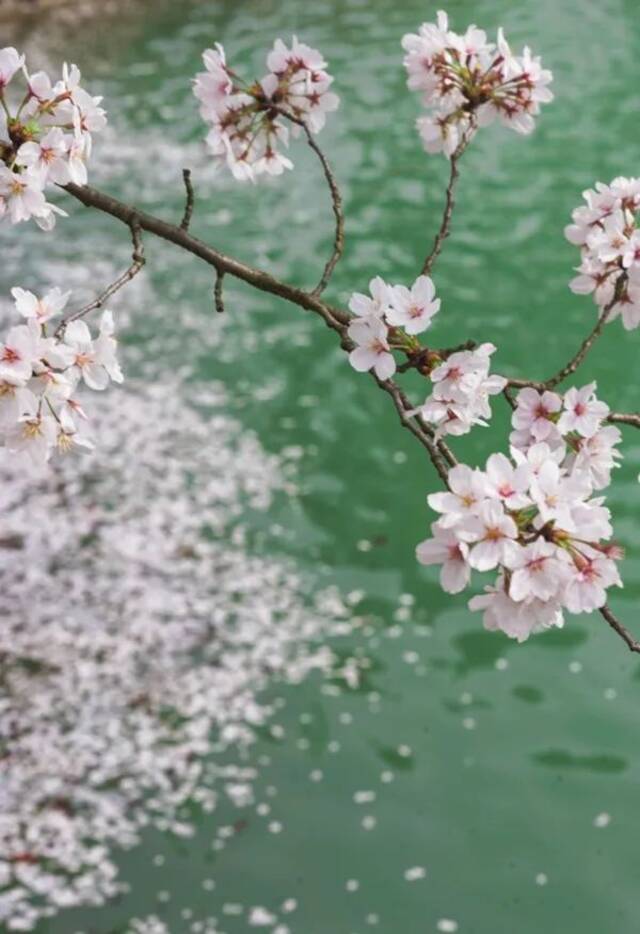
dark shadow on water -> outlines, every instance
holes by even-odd
[[[607,754],[595,755],[575,755],[564,750],[551,749],[545,751],[534,753],[531,757],[536,764],[551,768],[563,770],[582,770],[594,773],[607,774],[621,773],[628,768],[628,762],[621,757]]]

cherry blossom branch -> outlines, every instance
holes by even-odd
[[[464,135],[450,158],[450,174],[445,196],[445,205],[441,223],[438,231],[435,237],[433,246],[422,266],[422,275],[430,275],[433,266],[442,249],[445,239],[449,236],[452,215],[455,204],[454,192],[456,183],[459,176],[458,162],[467,147],[472,135],[475,124],[473,118],[468,131]]]
[[[344,247],[344,215],[341,194],[336,180],[328,160],[314,138],[306,122],[283,109],[275,108],[278,113],[303,130],[308,144],[319,160],[330,192],[335,223],[335,230],[332,251],[331,255],[327,261],[319,282],[311,294],[318,296],[324,291],[342,254]]]
[[[220,303],[223,274],[228,274],[260,290],[280,297],[323,318],[327,326],[340,335],[343,348],[350,351],[354,346],[345,335],[350,319],[349,315],[327,304],[317,296],[275,278],[269,274],[224,254],[195,237],[186,230],[124,203],[92,187],[69,184],[64,189],[87,207],[92,207],[112,216],[134,230],[144,230],[178,246],[205,261],[216,269],[216,310],[225,308]],[[385,392],[391,396],[402,423],[419,441],[426,450],[438,473],[445,483],[449,466],[454,466],[457,461],[445,442],[433,442],[433,429],[422,427],[407,413],[414,407],[394,382],[375,380]],[[122,284],[130,278],[125,274],[118,282]],[[99,307],[94,302],[91,307]],[[83,312],[90,310],[88,305]]]
[[[340,331],[348,325],[350,318],[346,313],[330,306],[312,293],[277,279],[266,272],[225,254],[192,235],[177,225],[169,223],[155,216],[131,206],[90,186],[70,184],[63,187],[67,192],[87,207],[92,207],[112,216],[128,226],[136,219],[140,229],[176,245],[198,257],[216,269],[232,276],[264,292],[276,295],[323,318],[326,324],[334,330]]]
[[[602,616],[607,622],[612,629],[616,632],[625,643],[631,652],[636,653],[640,653],[640,643],[634,638],[630,632],[617,618],[606,603],[599,611]]]
[[[191,172],[189,168],[184,168],[182,173],[186,194],[186,201],[182,220],[180,225],[181,229],[188,231],[193,213],[195,198],[194,190],[191,178]]]
[[[111,296],[128,283],[140,272],[145,264],[144,249],[141,234],[141,226],[136,213],[133,210],[127,222],[130,229],[132,241],[132,262],[125,272],[112,283],[95,299],[75,312],[67,315],[61,320],[55,332],[55,338],[61,338],[64,334],[65,330],[69,323],[85,316],[91,312],[104,306]]]

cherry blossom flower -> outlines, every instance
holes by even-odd
[[[72,321],[65,327],[64,342],[73,352],[73,367],[89,388],[96,390],[104,390],[111,380],[121,382],[123,377],[115,356],[116,343],[113,337],[113,318],[108,310],[103,313],[99,335],[94,343],[87,325],[83,320]]]
[[[595,398],[596,383],[592,382],[579,390],[573,387],[565,393],[563,401],[563,410],[557,425],[559,431],[563,434],[567,434],[573,431],[577,432],[585,438],[589,438],[596,434],[602,423],[609,413],[609,407],[603,402]]]
[[[387,328],[382,320],[371,317],[355,320],[349,325],[348,334],[358,347],[349,353],[349,361],[354,369],[360,372],[365,372],[373,369],[378,378],[382,380],[388,379],[396,372],[396,364],[387,339]]]
[[[431,324],[433,318],[440,308],[440,299],[435,298],[435,290],[432,280],[427,276],[420,276],[410,289],[401,285],[395,285],[391,291],[391,306],[386,313],[387,321],[392,325],[402,327],[407,334],[414,335],[425,331]]]
[[[621,432],[616,426],[610,425],[599,430],[589,438],[574,442],[577,449],[576,453],[569,456],[568,461],[569,468],[586,474],[595,491],[607,488],[611,481],[611,471],[620,465],[616,462],[623,456],[615,449],[622,439]]]
[[[31,376],[34,364],[40,358],[40,341],[38,326],[20,325],[14,327],[9,330],[5,343],[0,344],[0,380],[18,385],[24,385]]]
[[[536,441],[544,441],[559,434],[553,417],[562,409],[562,399],[557,393],[546,391],[540,394],[536,389],[529,387],[522,388],[516,398],[516,408],[512,417],[512,425],[516,430],[525,431]]]
[[[467,561],[468,553],[468,545],[459,539],[453,531],[442,527],[439,523],[433,523],[432,528],[433,538],[421,542],[416,549],[417,560],[424,565],[441,564],[440,582],[444,591],[453,594],[458,593],[466,587],[470,579],[471,569]]]
[[[573,567],[565,589],[564,602],[571,613],[591,612],[603,606],[606,601],[606,589],[611,586],[623,586],[615,562],[600,555],[587,558],[582,556]]]
[[[480,504],[490,497],[485,475],[480,470],[471,468],[464,464],[458,464],[449,470],[448,479],[449,491],[429,494],[427,498],[429,506],[435,511],[442,514],[439,524],[439,528],[446,528],[458,524],[462,520],[475,515]]]
[[[38,142],[32,141],[26,142],[19,148],[16,158],[17,164],[32,170],[34,174],[40,175],[43,183],[49,181],[55,184],[63,185],[69,182],[71,178],[69,166],[69,148],[68,141],[60,127],[53,127],[45,133]]]
[[[52,288],[39,299],[34,293],[15,286],[11,291],[15,304],[16,310],[25,318],[29,319],[33,318],[40,324],[44,324],[63,310],[67,303],[71,292],[64,293],[57,287]]]
[[[19,55],[16,49],[11,47],[0,49],[0,94],[8,85],[14,76],[24,65],[24,56]]]
[[[532,634],[551,627],[562,627],[564,623],[562,611],[557,603],[537,600],[526,602],[516,602],[505,592],[503,579],[499,579],[496,587],[486,586],[484,594],[473,597],[468,604],[471,611],[484,610],[484,626],[489,631],[501,631],[510,638],[523,642]]]
[[[523,463],[515,467],[504,454],[495,453],[488,458],[485,470],[487,488],[490,496],[499,498],[507,509],[518,509],[530,504],[531,500],[527,494],[530,482],[530,470],[528,464]]]
[[[517,550],[511,562],[511,574],[509,588],[509,594],[512,600],[519,602],[536,598],[544,602],[556,597],[560,588],[567,577],[567,561],[562,558],[562,551],[551,543],[540,538],[535,541]]]
[[[462,540],[473,544],[468,557],[470,566],[480,571],[490,570],[500,565],[509,565],[517,550],[515,541],[518,535],[518,529],[512,518],[506,514],[501,504],[494,501],[488,501],[480,504],[474,516],[470,517],[460,528],[459,535]]]
[[[392,295],[395,291],[380,276],[372,278],[369,284],[370,296],[359,293],[352,293],[348,307],[358,317],[388,318],[391,308]]]
[[[28,171],[18,174],[10,170],[7,166],[0,164],[0,218],[6,214],[14,225],[33,218],[46,218],[50,212],[42,189],[39,174]]]

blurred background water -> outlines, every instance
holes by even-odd
[[[296,309],[227,280],[226,315],[214,315],[210,269],[149,237],[145,291],[121,298],[125,366],[159,380],[171,369],[228,386],[231,412],[271,451],[295,450],[299,489],[254,522],[253,548],[291,558],[310,579],[337,584],[343,593],[365,592],[365,611],[387,621],[360,626],[346,651],[369,664],[357,688],[309,679],[299,686],[273,686],[277,729],[265,730],[250,755],[262,765],[256,803],[243,811],[221,803],[213,819],[199,815],[196,838],[186,841],[155,832],[117,859],[131,892],[103,908],[63,912],[40,928],[50,933],[130,931],[130,918],[155,915],[173,932],[205,930],[203,919],[216,917],[219,932],[248,932],[260,919],[251,906],[279,915],[264,928],[301,934],[426,934],[447,918],[468,934],[538,934],[542,931],[632,934],[638,930],[638,667],[596,614],[519,646],[483,630],[462,596],[444,597],[434,574],[417,567],[412,552],[431,522],[424,496],[436,485],[430,464],[397,424],[386,399],[349,368],[330,333]],[[78,62],[91,92],[104,94],[111,121],[110,136],[96,141],[92,182],[161,216],[179,218],[182,206],[181,167],[192,167],[196,191],[195,234],[302,286],[314,283],[330,242],[331,214],[312,155],[294,143],[295,172],[266,185],[242,187],[211,171],[201,142],[204,131],[188,86],[204,48],[221,41],[234,67],[260,77],[272,38],[295,34],[327,55],[342,103],[321,136],[345,195],[347,247],[327,295],[340,304],[377,274],[392,281],[411,282],[439,221],[446,161],[424,155],[413,127],[419,103],[405,88],[399,39],[436,14],[436,6],[416,0],[256,0],[132,3],[72,29],[54,17],[13,22],[9,38],[54,71],[62,58]],[[640,26],[633,0],[455,0],[447,7],[455,29],[474,21],[492,33],[501,24],[515,49],[528,43],[554,72],[556,101],[545,109],[534,135],[526,140],[497,127],[480,134],[463,161],[453,232],[433,275],[443,304],[434,332],[441,347],[469,337],[498,344],[493,370],[542,377],[562,365],[594,319],[591,301],[570,294],[567,285],[577,255],[561,233],[584,188],[619,175],[638,175]],[[69,258],[99,278],[104,266],[127,263],[128,240],[117,223],[65,202],[72,216],[48,239],[31,231],[3,235],[2,292],[38,273],[43,250],[50,271],[68,274]],[[627,548],[624,590],[613,606],[637,632],[640,572],[636,515],[640,446],[631,433],[609,499],[618,536]],[[584,372],[614,409],[636,410],[637,338],[609,326]],[[497,403],[494,424],[455,444],[461,458],[474,464],[505,444],[509,415]],[[406,879],[406,871],[424,867],[426,878]],[[298,904],[290,914],[280,906],[289,898]]]

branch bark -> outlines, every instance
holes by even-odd
[[[599,611],[609,625],[620,637],[625,643],[631,652],[636,653],[640,653],[640,643],[632,635],[629,631],[617,618],[606,603]]]
[[[468,145],[474,128],[473,123],[468,132],[464,134],[458,146],[450,158],[450,175],[445,197],[445,205],[443,215],[439,229],[435,237],[433,247],[425,259],[421,271],[422,275],[430,275],[432,268],[442,249],[445,239],[449,236],[452,216],[455,203],[454,192],[456,183],[459,176],[458,162]]]

